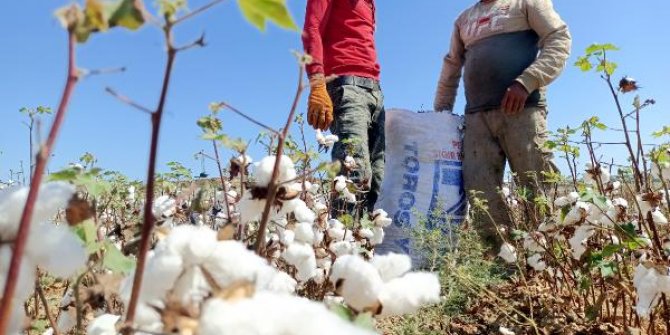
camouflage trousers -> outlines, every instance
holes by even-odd
[[[383,94],[379,88],[368,88],[351,85],[331,85],[327,87],[334,105],[334,120],[330,128],[331,132],[339,137],[340,141],[335,144],[332,151],[332,161],[338,160],[343,163],[341,174],[348,174],[350,179],[364,188],[362,193],[363,209],[371,213],[378,198],[384,173],[385,153],[385,133],[384,129],[385,113],[383,102]],[[356,168],[350,171],[345,170],[344,163],[346,156],[351,156],[356,163]]]
[[[495,224],[500,228],[512,227],[512,222],[505,199],[500,193],[503,183],[505,167],[507,162],[515,176],[516,186],[525,189],[531,207],[535,197],[543,195],[546,185],[543,172],[557,172],[552,152],[544,147],[547,137],[547,111],[545,107],[528,107],[516,115],[507,116],[499,109],[465,115],[465,125],[463,169],[464,186],[470,197],[470,204],[474,203],[471,191],[476,191],[476,197],[487,201],[488,214],[474,208],[471,216],[473,225],[477,228],[485,244],[492,247],[498,247],[501,243]],[[532,211],[537,211],[533,206]]]

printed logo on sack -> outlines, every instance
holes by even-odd
[[[439,227],[446,232],[451,225],[460,223],[465,215],[466,205],[466,195],[462,187],[462,164],[460,152],[461,142],[453,141],[454,150],[442,150],[435,154],[431,199],[428,214],[428,229]],[[416,193],[419,182],[419,173],[421,166],[419,158],[418,146],[415,142],[404,146],[405,156],[403,163],[404,169],[402,188],[403,192],[398,199],[398,209],[394,215],[393,225],[401,229],[411,228],[412,210],[416,203]],[[411,253],[411,241],[408,237],[397,239],[394,243],[406,253]],[[449,201],[444,198],[444,194],[455,194],[459,195]]]

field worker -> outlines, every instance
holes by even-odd
[[[316,129],[324,130],[330,129],[332,133],[339,136],[340,141],[334,145],[332,153],[333,160],[343,161],[349,153],[354,158],[357,168],[351,175],[351,180],[366,185],[369,189],[364,198],[364,208],[371,212],[378,197],[384,170],[384,152],[385,142],[384,127],[385,113],[383,105],[383,95],[379,83],[380,67],[377,61],[374,38],[375,28],[375,0],[307,0],[306,16],[302,38],[305,52],[313,57],[313,62],[307,66],[311,90],[308,102],[308,123]]]
[[[551,152],[544,148],[547,132],[547,113],[546,88],[563,70],[571,49],[571,37],[566,24],[554,10],[551,0],[481,0],[460,14],[455,23],[448,53],[445,57],[434,103],[435,111],[452,111],[462,71],[466,98],[463,172],[464,186],[469,195],[473,191],[484,192],[477,196],[487,201],[491,217],[500,227],[511,226],[511,221],[499,190],[502,186],[506,161],[516,175],[519,185],[532,193],[527,196],[531,203],[536,196],[542,195],[543,172],[557,171]],[[473,224],[477,227],[484,242],[496,248],[501,242],[488,215],[483,214],[473,218]]]

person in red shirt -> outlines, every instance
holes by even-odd
[[[332,133],[339,136],[340,141],[334,145],[332,153],[333,160],[339,160],[344,163],[346,156],[352,156],[356,163],[355,168],[343,167],[343,172],[349,175],[351,179],[369,189],[364,199],[365,209],[372,211],[377,200],[383,176],[385,139],[384,130],[385,114],[383,104],[383,95],[379,83],[380,67],[377,61],[374,37],[375,29],[375,0],[307,0],[306,16],[302,38],[305,52],[312,56],[312,61],[307,67],[311,90],[308,102],[308,123],[316,129],[324,130],[330,129]]]

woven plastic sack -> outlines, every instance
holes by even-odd
[[[434,229],[438,224],[445,234],[450,233],[450,228],[463,222],[467,203],[462,180],[462,141],[463,117],[448,113],[423,112],[419,113],[406,110],[391,109],[386,111],[385,131],[386,137],[386,152],[385,174],[380,197],[375,207],[386,210],[393,219],[393,224],[386,228],[384,241],[375,251],[380,254],[391,252],[410,254],[415,261],[421,261],[418,250],[414,250],[411,235],[411,231],[421,219],[426,228]]]

